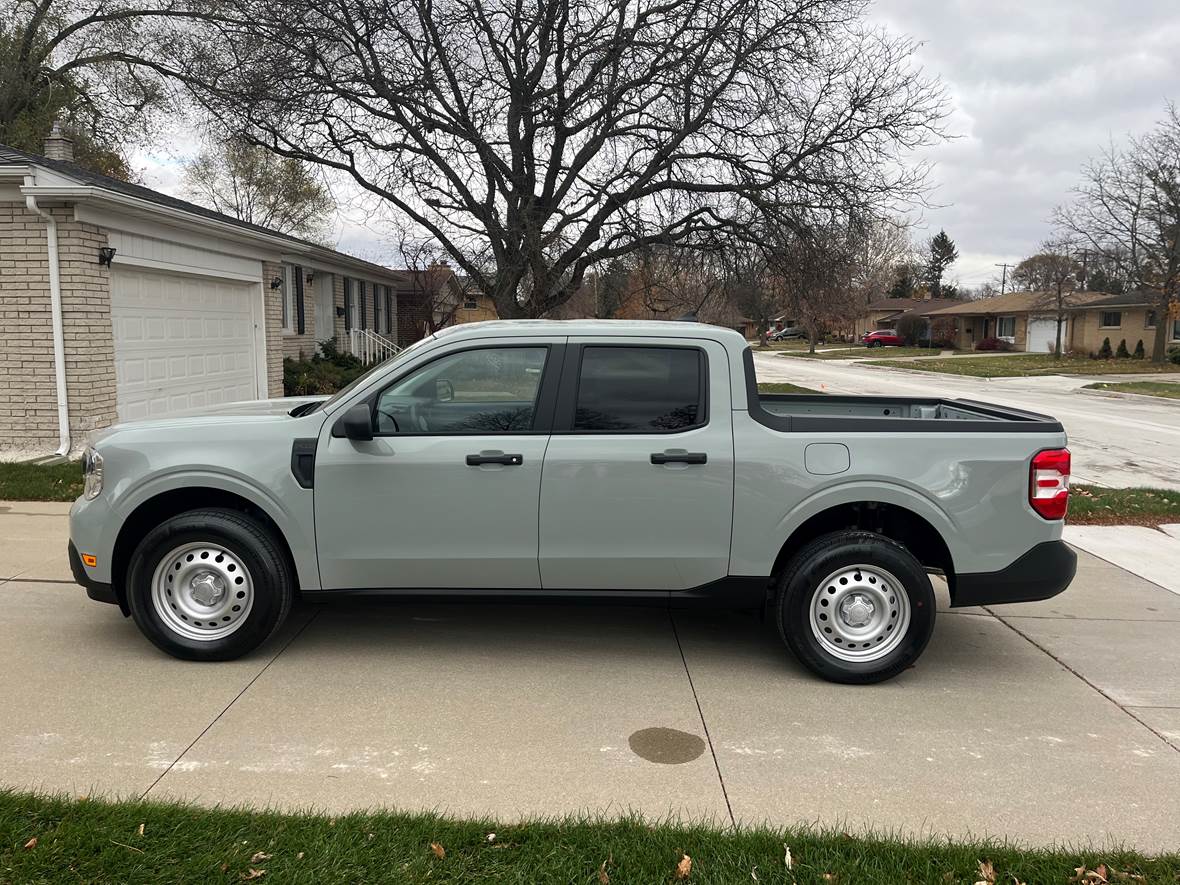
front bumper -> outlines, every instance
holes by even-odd
[[[1029,550],[1010,565],[996,572],[960,574],[955,577],[952,587],[952,607],[973,606],[1038,601],[1053,597],[1065,590],[1075,576],[1077,559],[1076,553],[1062,540],[1042,542]]]
[[[120,604],[111,584],[94,581],[87,573],[75,544],[70,540],[68,547],[68,555],[71,571],[75,581],[85,589],[88,597],[93,600],[111,604]]]

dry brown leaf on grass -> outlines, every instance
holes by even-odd
[[[790,849],[788,845],[784,842],[784,861],[786,869],[792,869],[793,863]]]
[[[305,853],[301,851],[297,853],[296,858],[298,860],[304,859]]]
[[[247,872],[240,874],[239,879],[245,881],[256,880],[264,877],[268,874],[265,869],[250,868]]]
[[[599,882],[603,885],[609,885],[610,879],[606,869],[607,865],[607,861],[604,860],[600,866],[597,873]]]
[[[145,823],[141,823],[138,828],[138,836],[143,837],[145,833]]]
[[[681,859],[676,866],[675,871],[675,878],[681,880],[686,879],[690,876],[692,869],[692,860],[689,855],[683,854]]]
[[[445,849],[439,842],[432,842],[430,845],[430,849],[438,859],[444,859],[446,854]]]
[[[1071,882],[1084,883],[1097,883],[1100,885],[1108,882],[1106,864],[1100,864],[1093,870],[1088,869],[1085,865],[1075,868],[1075,874],[1070,880]]]
[[[38,837],[34,836],[29,839],[24,845],[24,849],[30,850],[36,847],[38,843]]]
[[[823,872],[821,878],[826,882],[832,882],[836,881],[836,875],[832,873],[828,872]]]
[[[978,861],[978,865],[980,880],[975,883],[975,885],[994,885],[995,881],[995,872],[993,864],[989,861]]]
[[[262,851],[258,851],[251,858],[249,863],[254,864],[270,859],[272,855]]]

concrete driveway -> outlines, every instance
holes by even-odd
[[[1180,403],[1143,397],[1127,398],[1080,393],[1082,387],[1096,380],[1121,380],[1115,377],[1049,376],[989,379],[877,367],[841,360],[815,360],[761,353],[755,355],[757,377],[763,381],[785,381],[831,393],[971,398],[1044,413],[1057,417],[1066,429],[1073,458],[1074,480],[1116,487],[1147,486],[1180,489]],[[888,359],[888,350],[871,354],[874,359]]]
[[[586,811],[743,822],[802,823],[916,833],[997,835],[1037,844],[1064,841],[1122,842],[1150,851],[1180,846],[1180,597],[1084,553],[1075,587],[1048,603],[942,613],[931,645],[917,667],[888,684],[863,688],[834,686],[811,677],[785,653],[772,627],[747,614],[672,614],[658,608],[374,603],[298,607],[279,637],[248,659],[213,666],[183,663],[160,654],[112,607],[90,602],[67,578],[65,505],[0,503],[0,710],[0,782],[9,787],[335,810],[382,806],[513,818]]]

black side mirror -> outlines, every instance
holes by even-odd
[[[373,440],[372,417],[369,406],[363,402],[349,408],[337,422],[333,429],[333,436],[342,436],[354,441],[369,441]]]

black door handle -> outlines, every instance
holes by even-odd
[[[491,455],[469,454],[465,457],[467,466],[478,466],[488,464],[497,464],[509,466],[520,466],[523,462],[523,456],[519,454],[503,454]]]
[[[698,465],[707,463],[707,453],[666,453],[655,453],[651,454],[651,463],[655,465],[661,465],[675,463],[694,464]]]

